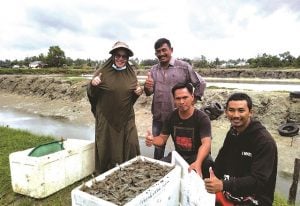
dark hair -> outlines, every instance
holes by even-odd
[[[193,85],[190,83],[177,83],[172,89],[172,93],[174,98],[175,96],[175,92],[178,88],[179,89],[187,88],[187,89],[191,95],[193,95],[194,89]]]
[[[168,39],[164,38],[161,38],[157,40],[154,45],[155,50],[159,48],[164,44],[166,43],[170,49],[171,47],[171,43]]]
[[[249,109],[249,111],[251,110],[253,105],[252,102],[251,98],[245,93],[235,93],[231,95],[228,99],[226,103],[226,108],[228,108],[228,105],[230,101],[234,101],[245,100],[247,101],[247,105]]]

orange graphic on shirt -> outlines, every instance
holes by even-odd
[[[183,149],[188,150],[192,149],[192,139],[187,137],[185,137],[177,136],[176,138],[176,142],[177,146]]]

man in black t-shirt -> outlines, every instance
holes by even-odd
[[[211,126],[209,118],[205,113],[195,108],[193,102],[194,101],[193,88],[192,84],[184,84],[180,83],[175,85],[172,89],[176,109],[168,115],[167,119],[163,122],[163,128],[159,136],[155,137],[147,130],[146,143],[147,146],[160,146],[166,143],[170,134],[172,138],[175,146],[175,150],[190,164],[189,170],[195,170],[200,176],[209,177],[209,171],[208,169],[211,164],[212,160],[210,156],[211,144]],[[168,156],[161,160],[171,162],[171,152]]]

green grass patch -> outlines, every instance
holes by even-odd
[[[51,206],[60,205],[71,205],[71,191],[77,186],[81,184],[81,182],[76,183],[46,198],[42,199],[36,199],[15,193],[13,192],[11,184],[11,180],[9,162],[9,154],[17,151],[21,151],[30,148],[38,146],[38,145],[48,143],[56,140],[54,137],[38,135],[34,135],[26,131],[19,130],[13,129],[6,127],[0,126],[0,175],[0,205],[20,205],[24,206],[28,205],[47,205]]]
[[[275,197],[274,199],[273,206],[290,206],[292,205],[288,204],[286,199],[280,195],[276,193],[275,192]]]

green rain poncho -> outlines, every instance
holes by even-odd
[[[137,86],[137,79],[133,69],[127,62],[126,69],[120,71],[116,70],[112,67],[113,62],[111,57],[107,61],[102,68],[96,71],[94,76],[101,74],[101,83],[97,86],[88,85],[87,92],[88,96],[95,119],[95,166],[96,172],[100,174],[114,167],[118,164],[122,163],[140,154],[140,151],[136,126],[135,123],[135,116],[133,106],[138,97],[134,92]]]

